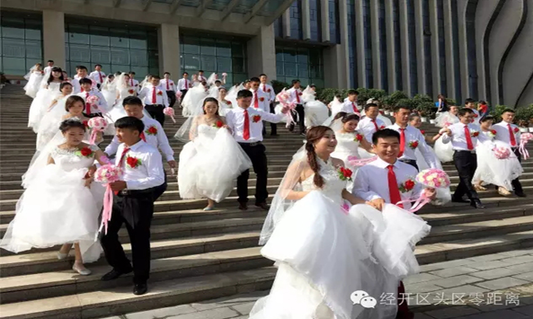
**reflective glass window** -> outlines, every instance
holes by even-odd
[[[276,46],[277,76],[277,80],[280,81],[289,83],[295,79],[299,79],[304,86],[314,83],[318,86],[323,87],[324,83],[323,66],[323,62],[322,47],[303,47],[298,48],[283,46]]]

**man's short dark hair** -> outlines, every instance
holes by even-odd
[[[129,96],[125,98],[124,97],[123,104],[122,102],[124,108],[127,105],[137,105],[142,107],[143,105],[141,99],[135,96]]]
[[[372,143],[375,145],[377,145],[380,138],[387,138],[394,137],[398,139],[399,142],[400,140],[400,135],[397,131],[390,129],[383,129],[375,132],[372,137]]]
[[[411,114],[412,109],[411,107],[404,104],[398,104],[394,107],[393,112],[395,113],[397,113],[402,109],[408,110]]]
[[[311,88],[315,88],[316,90],[316,85],[315,84],[311,84],[310,87]]]
[[[467,114],[474,114],[474,111],[471,109],[467,108],[463,108],[458,111],[458,115],[461,117],[466,115]]]
[[[66,86],[71,86],[72,88],[72,84],[69,82],[62,82],[60,85],[60,91]]]
[[[183,75],[189,75],[189,73],[187,72],[183,72],[182,76]]]
[[[513,109],[507,108],[503,110],[502,114],[507,113],[507,112],[512,113],[514,114],[515,112]]]
[[[102,65],[100,64],[95,64],[95,68],[99,66],[100,67],[102,67]]]
[[[51,62],[54,63],[54,61],[52,60],[48,60],[47,63]]]
[[[372,107],[378,107],[378,105],[374,103],[369,103],[365,105],[364,110],[367,111]]]
[[[250,77],[250,82],[260,82],[260,79],[257,77],[252,77],[251,79]]]
[[[87,67],[84,66],[84,65],[81,65],[77,66],[77,69],[80,70],[86,70],[87,71],[88,70]]]
[[[204,70],[199,70],[198,73],[201,73],[199,72],[204,73]]]
[[[237,99],[252,97],[253,97],[253,93],[251,91],[247,90],[240,90],[237,94]]]
[[[153,78],[160,79],[160,76],[158,75],[151,75],[150,78],[153,79]]]
[[[126,129],[130,129],[136,131],[140,133],[144,131],[144,127],[145,127],[143,122],[135,117],[130,116],[126,116],[119,119],[115,122],[115,128]]]
[[[292,85],[295,85],[296,83],[300,83],[300,80],[299,79],[296,79],[292,80]]]
[[[467,98],[465,101],[465,105],[471,103],[475,103],[476,101],[475,100],[471,98]]]
[[[133,71],[130,71],[129,73],[130,75],[134,75],[137,74]]]
[[[221,80],[217,80],[219,79],[215,80],[215,83],[222,83]]]
[[[259,75],[259,77],[266,76],[267,76],[267,75],[263,73]]]
[[[164,72],[164,75],[169,74],[167,75],[171,75],[170,72]]]
[[[348,93],[348,95],[359,95],[359,92],[355,90],[349,90]]]
[[[92,86],[92,80],[88,78],[83,78],[79,80],[79,83],[80,85],[85,84],[91,84]]]

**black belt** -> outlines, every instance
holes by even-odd
[[[148,104],[145,106],[153,106],[158,107],[158,106],[162,107],[165,105],[159,104]]]
[[[243,146],[245,146],[254,147],[262,144],[262,142],[255,142],[251,143],[237,143]]]
[[[453,150],[456,152],[462,152],[467,153],[476,154],[475,150]]]
[[[126,189],[119,191],[118,196],[133,196],[148,195],[153,193],[153,188],[148,188],[150,189],[140,190],[130,190]]]
[[[416,164],[416,160],[414,159],[400,159],[398,160],[405,163],[410,162],[415,162]]]

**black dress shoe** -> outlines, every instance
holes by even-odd
[[[523,192],[518,192],[514,194],[517,196],[520,197],[527,197],[525,193]]]
[[[101,278],[102,281],[108,281],[116,279],[122,275],[125,274],[129,273],[133,270],[130,270],[126,272],[122,272],[115,269],[114,269],[107,273],[103,276]]]
[[[271,137],[277,137],[280,135],[278,134],[270,134]]]
[[[481,203],[482,202],[478,199],[474,200],[472,200],[470,204],[473,207],[477,209],[482,209],[486,207]]]
[[[134,284],[133,293],[135,295],[142,295],[146,293],[147,291],[147,284],[145,283],[141,283],[139,284]]]
[[[247,210],[248,208],[247,203],[239,203],[239,210]]]
[[[258,203],[254,205],[264,210],[269,210],[270,207],[264,202],[262,203]]]
[[[466,200],[462,198],[456,198],[452,197],[452,202],[459,203],[470,203],[470,201],[468,200]]]

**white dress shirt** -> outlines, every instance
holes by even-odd
[[[405,130],[405,146],[403,154],[400,159],[412,160],[416,160],[415,150],[418,148],[425,160],[428,165],[432,168],[437,168],[440,166],[436,157],[432,151],[430,146],[426,143],[425,138],[420,131],[420,130],[412,126],[408,125]],[[400,126],[396,123],[386,128],[394,130],[401,134]],[[409,147],[409,143],[417,140],[418,144],[417,148],[413,149]]]
[[[45,73],[50,72],[51,72],[51,69],[55,66],[46,66],[44,69],[44,71]]]
[[[124,171],[122,180],[126,182],[128,190],[144,190],[158,186],[164,183],[165,179],[161,155],[157,149],[141,140],[139,142],[132,146],[128,152],[126,153],[122,162],[122,167]],[[125,146],[126,145],[122,144],[118,147],[117,155],[115,161],[115,165],[119,165]],[[140,159],[140,164],[136,167],[130,167],[127,163],[127,158],[130,157]]]
[[[341,110],[341,112],[352,113],[359,113],[361,112],[361,108],[357,105],[357,101],[350,101],[347,97],[344,101],[343,106]],[[355,112],[354,109],[354,105],[358,111],[359,112]]]
[[[131,87],[138,92],[139,92],[140,88],[139,85],[139,81],[135,79],[130,77],[130,80],[128,82],[129,86]]]
[[[106,75],[104,72],[100,71],[94,71],[90,73],[89,78],[90,78],[100,84],[101,84],[105,81]]]
[[[189,90],[192,86],[192,81],[188,79],[183,78],[178,80],[178,85],[177,83],[178,90],[182,91],[183,90]]]
[[[274,102],[276,97],[275,91],[274,91],[273,87],[269,84],[265,84],[261,83],[259,87],[259,89],[269,97],[269,103]]]
[[[251,88],[250,90],[253,94],[252,100],[251,107],[255,108],[256,95],[259,108],[260,109],[266,112],[270,112],[269,100],[269,96],[261,90],[259,88],[257,91],[253,91]]]
[[[160,80],[160,87],[167,91],[175,91],[175,85],[173,80],[169,79],[168,80],[163,78],[163,79]]]
[[[290,94],[289,95],[288,103],[302,104],[304,103],[302,99],[302,92],[300,88],[298,89],[297,89],[293,87],[290,89],[286,91]]]
[[[505,143],[509,145],[509,147],[518,147],[520,143],[520,139],[521,133],[518,128],[518,126],[511,123],[507,123],[507,122],[502,121],[498,123],[493,125],[492,128],[493,129],[497,131],[495,138],[497,140]],[[511,136],[509,132],[509,124],[514,135],[516,143],[516,145],[512,146],[511,143]],[[515,132],[515,129],[518,129],[518,132]]]
[[[99,90],[93,88],[89,92],[85,92],[85,91],[75,94],[83,98],[86,103],[87,101],[87,97],[92,96],[96,96],[98,99],[98,107],[91,107],[90,114],[99,113],[105,113],[108,111],[108,107],[107,102],[105,98]],[[85,113],[89,110],[85,109],[84,111]]]
[[[144,134],[147,145],[148,144],[159,150],[164,154],[167,161],[174,160],[174,152],[170,145],[167,137],[164,130],[159,122],[144,115],[141,119],[145,125]],[[116,136],[115,136],[109,145],[105,149],[105,153],[110,156],[115,155],[120,144]],[[153,127],[157,130],[157,134],[154,135],[150,133],[150,128]]]
[[[356,129],[357,131],[362,133],[367,141],[372,144],[372,137],[376,130],[374,123],[373,123],[371,118],[367,117],[365,117],[360,120]],[[378,128],[379,129],[385,128],[385,124],[382,120],[378,119],[375,120]],[[353,110],[352,112],[349,113],[353,113]]]
[[[145,87],[141,89],[138,95],[143,101],[144,105],[163,105],[167,108],[169,106],[168,97],[166,93],[160,86],[154,87],[154,86],[150,84]],[[154,89],[156,91],[155,98],[156,102],[154,104],[153,99],[153,93]]]
[[[391,203],[388,182],[388,167],[390,164],[379,158],[359,168],[356,173],[352,193],[356,196],[366,201],[382,198],[387,203]],[[394,171],[399,188],[409,179],[415,180],[418,171],[412,166],[397,160],[394,164]],[[419,197],[424,187],[416,182],[414,187],[411,191],[403,193],[400,191],[401,198],[404,200],[414,197]],[[403,203],[404,209],[409,209],[412,205],[409,203]]]
[[[79,84],[80,79],[79,77],[75,77],[77,78],[72,79],[71,83],[73,87],[73,93],[76,94],[81,92],[82,91],[80,83]]]
[[[474,147],[474,150],[468,150],[467,143],[464,129],[466,125],[460,122],[452,125],[448,127],[451,131],[452,135],[451,137],[446,133],[443,134],[442,139],[442,143],[447,143],[451,142],[454,150],[463,151],[474,151],[478,142],[481,143],[488,141],[486,135],[482,134],[481,130],[479,126],[475,124],[467,124],[468,128],[471,134],[471,140]],[[480,134],[476,137],[472,136],[473,132],[477,132]]]
[[[197,81],[200,82],[206,82],[207,80],[207,78],[206,77],[202,75],[198,75],[197,77]]]
[[[260,109],[255,109],[251,106],[247,108],[250,125],[250,137],[247,141],[243,138],[244,126],[244,109],[240,107],[236,107],[229,109],[226,115],[226,119],[227,125],[232,131],[233,136],[238,143],[251,143],[260,142],[263,140],[262,131],[263,126],[262,121],[265,121],[273,123],[277,123],[281,121],[285,115],[283,114],[273,114],[269,112],[266,112]],[[258,122],[254,122],[253,118],[258,114],[261,118]]]

